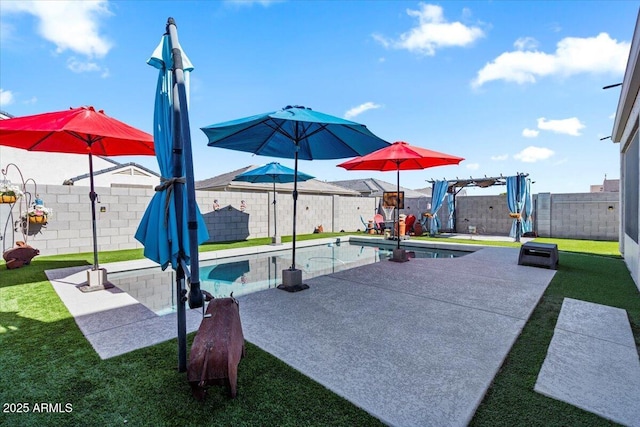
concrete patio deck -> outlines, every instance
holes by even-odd
[[[461,258],[445,259],[414,259],[406,263],[382,262],[308,280],[309,290],[297,293],[268,291],[240,297],[242,323],[246,339],[262,348],[390,425],[400,426],[467,425],[510,349],[556,271],[517,265],[518,250],[509,248],[487,248]]]
[[[290,293],[272,289],[239,297],[245,338],[367,411],[389,425],[406,426],[442,425],[461,426],[469,422],[502,363],[556,271],[517,265],[518,248],[486,248],[463,257],[450,259],[414,259],[405,263],[381,262],[307,280],[310,289],[302,292]],[[129,296],[117,290],[82,293],[76,288],[87,276],[80,271],[87,268],[47,272],[54,287],[75,318],[80,328],[103,359],[176,337],[175,315],[158,316]],[[188,331],[196,331],[200,320],[200,310],[190,310],[188,314]]]

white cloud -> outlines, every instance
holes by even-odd
[[[503,161],[508,159],[508,154],[504,154],[502,155],[496,155],[489,157],[494,161]]]
[[[520,84],[535,83],[538,78],[554,75],[564,77],[584,73],[623,75],[626,65],[630,47],[630,43],[613,39],[606,33],[601,33],[595,37],[585,38],[568,37],[558,41],[555,53],[547,53],[534,50],[519,50],[503,53],[482,68],[472,82],[472,86],[476,88],[488,82],[495,80],[503,80]],[[530,43],[516,42],[516,47],[520,49],[531,49]]]
[[[82,61],[74,57],[70,57],[67,61],[67,68],[75,73],[94,72],[100,72],[103,79],[109,76],[109,69],[102,67],[96,63],[91,61]]]
[[[418,19],[418,25],[403,34],[396,40],[390,39],[378,34],[372,34],[373,39],[386,48],[405,49],[409,51],[430,56],[435,55],[436,50],[440,48],[458,46],[469,46],[476,40],[484,36],[484,32],[478,27],[470,27],[458,22],[447,22],[443,15],[442,6],[419,3],[419,10],[407,9],[407,14]],[[469,11],[465,9],[464,14],[468,15]]]
[[[527,138],[534,138],[538,136],[539,132],[539,131],[532,129],[525,128],[522,132],[522,136],[526,137]]]
[[[100,67],[94,62],[87,62],[81,61],[74,57],[72,57],[67,59],[67,68],[74,72],[79,73],[91,71],[100,71]]]
[[[514,46],[518,51],[525,50],[529,50],[534,49],[538,47],[538,43],[537,40],[531,37],[523,37],[518,39],[514,42]]]
[[[3,2],[3,13],[28,13],[35,16],[38,20],[38,33],[44,38],[55,44],[58,54],[68,50],[84,55],[91,58],[96,57],[100,58],[105,56],[111,48],[111,43],[103,36],[99,34],[99,19],[111,15],[106,0],[89,1],[23,1],[17,2],[11,1]]]
[[[14,96],[11,90],[5,90],[0,88],[0,107],[5,107],[3,106],[11,105],[14,101]]]
[[[467,169],[474,170],[478,170],[480,168],[480,164],[478,163],[468,163],[465,165]]]
[[[547,148],[541,147],[529,146],[520,152],[512,156],[517,160],[527,163],[534,163],[540,160],[544,160],[554,155],[553,151]]]
[[[367,102],[352,108],[347,111],[344,115],[344,119],[350,119],[354,118],[359,115],[368,110],[381,108],[381,105],[371,102]]]
[[[612,120],[615,119],[616,113],[617,112],[613,112],[608,118]]]
[[[580,130],[586,127],[578,118],[574,117],[566,119],[558,120],[547,120],[543,117],[537,119],[538,127],[539,129],[552,131],[552,132],[561,134],[565,134],[573,136],[581,136]]]

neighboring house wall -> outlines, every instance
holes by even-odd
[[[97,187],[122,186],[145,186],[149,188],[153,188],[161,183],[159,176],[132,165],[124,165],[116,170],[102,173],[96,173],[94,176],[94,185]],[[86,178],[76,179],[73,183],[74,186],[90,186],[90,179],[88,175]]]
[[[78,154],[35,152],[8,147],[0,146],[0,167],[7,169],[7,177],[14,183],[21,183],[22,179],[14,167],[7,167],[11,163],[15,164],[20,170],[24,179],[34,179],[38,186],[47,184],[62,185],[64,181],[72,177],[89,174],[89,162],[88,155]],[[113,167],[115,163],[93,155],[93,169],[97,171]]]
[[[619,204],[616,199],[618,193],[581,193],[552,195],[542,194],[534,197],[535,203],[542,210],[534,215],[541,237],[551,237],[617,240]],[[54,213],[47,226],[31,225],[28,243],[40,250],[42,255],[87,252],[93,251],[90,202],[87,187],[48,185],[39,187],[39,192],[46,206],[53,209]],[[196,191],[196,199],[207,225],[211,241],[233,241],[273,236],[273,215],[272,192]],[[97,205],[98,250],[103,251],[137,248],[142,247],[133,237],[154,191],[149,189],[128,187],[96,188],[100,201]],[[320,224],[326,232],[365,230],[360,217],[367,221],[372,219],[378,208],[379,198],[344,196],[299,194],[296,230],[298,234],[310,234]],[[468,225],[482,226],[485,234],[507,235],[511,226],[505,196],[466,196],[457,198],[458,232],[468,232]],[[279,235],[292,235],[293,201],[290,193],[277,193],[277,226]],[[23,240],[21,233],[12,233],[13,223],[7,221],[10,210],[8,204],[0,204],[0,236],[8,224],[7,233],[1,243],[3,251],[12,247],[16,240]],[[405,200],[406,214],[413,213],[419,219],[430,200],[426,198]],[[440,213],[445,229],[447,214],[445,202]],[[20,216],[20,207],[16,205],[12,210],[15,221]],[[213,211],[213,202],[218,199],[220,210]],[[543,209],[547,212],[547,223],[543,224]],[[243,199],[246,207],[243,212],[240,207]]]

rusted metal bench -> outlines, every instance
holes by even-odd
[[[518,264],[521,265],[539,267],[545,267],[551,269],[557,269],[558,263],[558,252],[556,244],[539,243],[531,242],[527,242],[521,246],[519,255]]]

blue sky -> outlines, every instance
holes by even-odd
[[[414,1],[106,1],[36,2],[3,0],[0,7],[0,109],[18,116],[88,105],[150,133],[157,71],[145,62],[161,39],[168,16],[176,19],[181,45],[193,64],[190,111],[195,177],[200,180],[248,165],[278,161],[291,167],[294,162],[209,147],[199,127],[283,108],[287,105],[303,105],[319,111],[360,122],[388,142],[400,141],[466,158],[460,165],[401,172],[401,185],[414,189],[428,186],[427,180],[509,175],[525,171],[535,181],[532,192],[588,192],[590,184],[600,184],[605,176],[619,179],[619,146],[601,138],[610,136],[620,88],[605,90],[601,87],[622,81],[640,3],[633,1],[487,1],[418,2]],[[335,166],[344,160],[300,161],[300,170],[327,181],[372,177],[395,183],[395,173],[349,172]],[[134,161],[157,171],[154,157],[113,158],[118,161]],[[471,194],[497,194],[503,187],[475,191]]]

